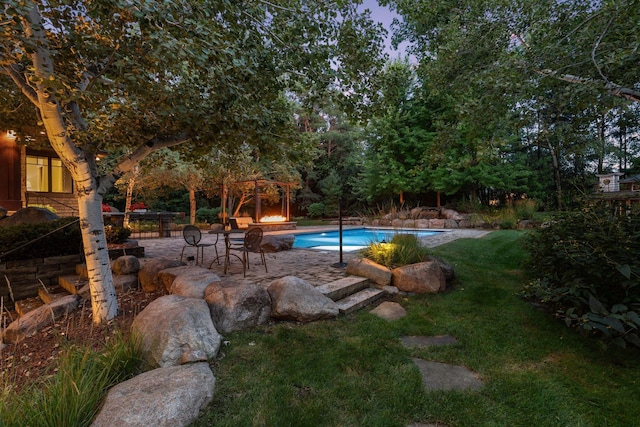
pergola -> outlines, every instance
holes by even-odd
[[[269,185],[276,185],[285,189],[286,199],[286,211],[284,216],[289,223],[290,219],[290,192],[291,186],[297,184],[297,182],[288,182],[264,179],[255,179],[251,180],[245,180],[235,181],[234,184],[241,184],[254,183],[254,197],[255,201],[254,220],[255,224],[259,222],[261,217],[261,205],[260,188]],[[227,190],[226,186],[223,183],[222,188],[223,192],[222,196],[223,200],[222,213],[224,218],[226,218]]]

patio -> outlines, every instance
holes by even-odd
[[[266,254],[269,273],[265,273],[264,268],[259,263],[259,256],[251,253],[251,267],[247,270],[245,279],[242,275],[242,265],[238,260],[233,259],[227,274],[223,274],[224,266],[213,263],[211,270],[220,276],[223,282],[233,282],[243,284],[253,283],[267,286],[275,279],[287,276],[294,276],[303,279],[316,286],[334,281],[346,276],[344,268],[336,268],[331,265],[341,260],[338,252],[301,249],[293,249],[285,251]],[[182,236],[156,239],[140,239],[139,244],[145,248],[145,258],[140,259],[141,263],[152,258],[160,258],[179,259],[184,242]],[[453,229],[422,240],[427,247],[434,247],[461,238],[477,238],[485,235],[490,231],[475,229]],[[320,231],[335,230],[336,226],[324,226],[322,227],[300,227],[296,230],[270,232],[265,234],[294,234]],[[211,248],[205,248],[203,267],[208,267],[215,258],[215,249]],[[202,244],[215,240],[215,236],[210,235],[203,230]],[[354,253],[343,252],[343,261],[347,262],[358,255]],[[224,239],[219,239],[217,246],[219,254],[224,254]],[[185,256],[195,255],[195,250],[188,247],[185,251]]]

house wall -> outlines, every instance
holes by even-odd
[[[8,131],[0,130],[0,205],[6,208],[10,213],[23,207],[21,184],[21,176],[23,175],[21,158],[24,151],[23,147],[16,143],[15,138],[9,136]]]

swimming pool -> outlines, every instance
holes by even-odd
[[[397,234],[413,234],[422,237],[428,236],[440,233],[440,231],[434,231],[399,229],[368,228],[351,229],[343,230],[343,251],[347,252],[361,249],[373,242],[389,241]],[[300,248],[330,250],[339,250],[339,231],[329,231],[327,232],[306,233],[296,234],[293,246],[295,248]]]

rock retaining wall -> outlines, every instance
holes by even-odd
[[[4,305],[9,307],[11,302],[8,280],[13,294],[13,299],[18,300],[36,296],[37,290],[43,286],[54,286],[58,284],[58,277],[75,273],[75,269],[76,265],[84,262],[84,255],[77,254],[75,255],[70,255],[22,260],[0,262],[0,297],[4,298]]]

